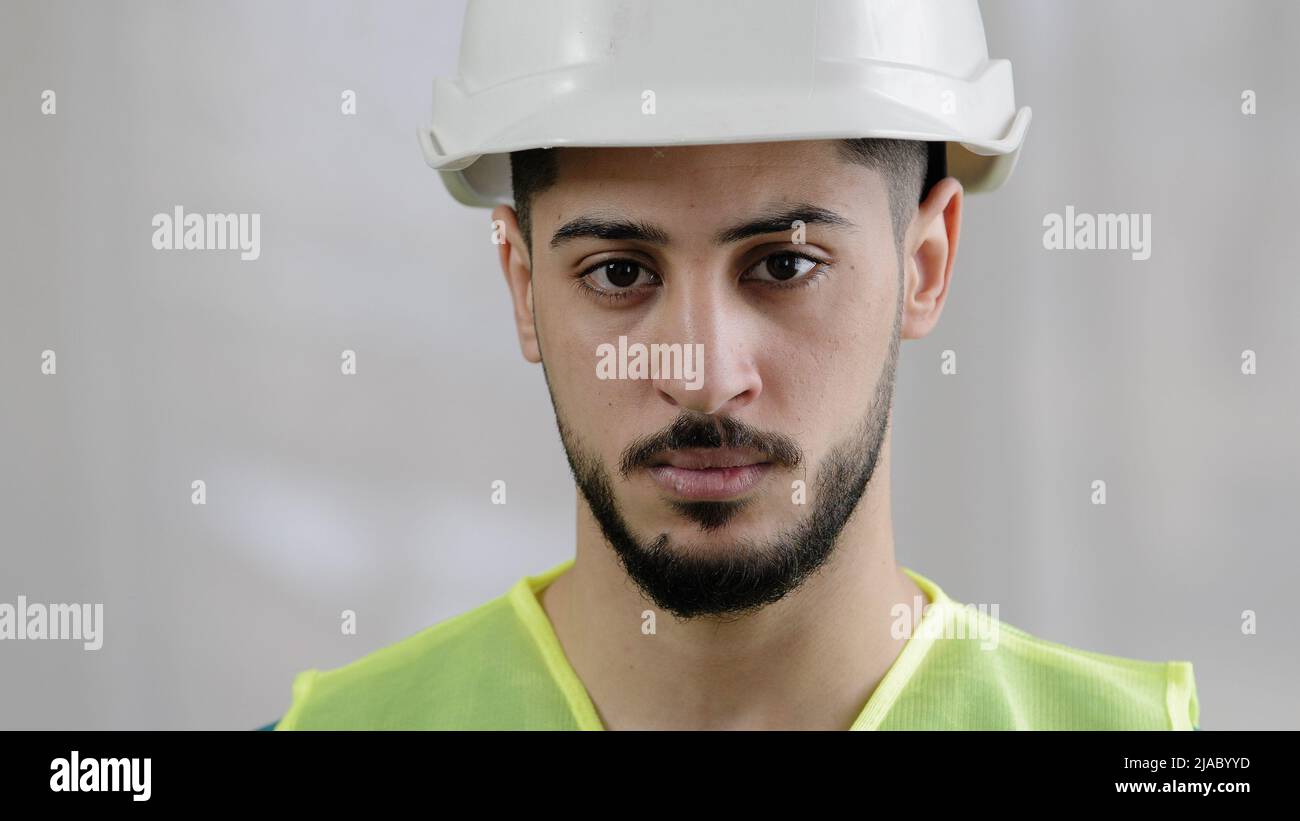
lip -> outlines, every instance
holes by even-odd
[[[728,449],[708,449],[704,450],[685,450],[669,452],[656,464],[647,467],[650,476],[660,488],[675,496],[698,500],[724,500],[748,492],[765,477],[773,465],[750,452]]]

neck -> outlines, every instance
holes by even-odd
[[[588,691],[607,729],[848,729],[906,643],[906,636],[892,636],[896,604],[912,610],[921,591],[896,565],[890,512],[888,436],[872,480],[823,568],[785,598],[739,620],[725,622],[707,618],[678,620],[660,611],[631,583],[580,494],[578,501],[577,548],[574,566],[541,592],[542,603],[569,660]],[[654,634],[643,633],[644,611],[656,613]]]

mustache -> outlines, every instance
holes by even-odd
[[[626,478],[632,471],[645,466],[663,451],[687,448],[751,448],[763,454],[768,461],[790,468],[795,468],[803,464],[804,458],[803,452],[794,439],[783,434],[764,432],[732,417],[719,417],[689,412],[681,415],[662,431],[636,439],[623,452],[620,459],[620,472]]]

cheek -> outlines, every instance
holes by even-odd
[[[619,332],[627,336],[628,330],[614,328],[579,311],[568,310],[568,316],[556,315],[556,321],[538,316],[543,343],[543,356],[554,399],[566,421],[575,429],[585,445],[607,455],[641,433],[637,420],[646,413],[653,389],[649,380],[603,379],[597,375],[598,352],[603,344],[617,345]]]
[[[856,418],[870,403],[877,379],[887,359],[896,309],[896,272],[892,269],[861,276],[861,264],[840,282],[832,297],[817,304],[815,310],[782,327],[769,329],[773,344],[763,361],[764,382],[770,394],[768,398],[782,406],[782,413],[811,430],[838,427],[844,417]]]

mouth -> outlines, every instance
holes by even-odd
[[[675,496],[697,500],[722,500],[736,497],[750,491],[768,473],[773,465],[760,452],[748,449],[710,448],[706,449],[684,449],[665,452],[651,461],[647,468],[651,477],[660,488]]]

